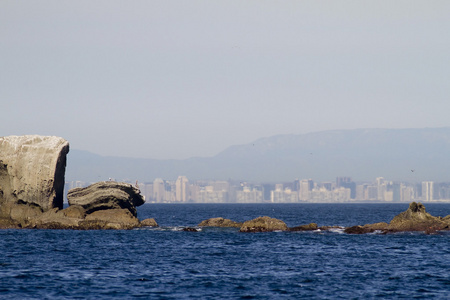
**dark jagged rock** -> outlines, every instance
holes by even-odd
[[[66,155],[69,151],[69,143],[63,138],[51,136],[26,135],[24,136],[14,136],[0,137],[0,203],[14,203],[36,205],[40,207],[43,211],[47,211],[56,207],[62,209],[63,205],[63,192],[65,180]]]
[[[225,219],[221,217],[216,217],[218,218],[212,218],[205,220],[198,224],[199,227],[234,227],[239,228],[244,224],[242,223],[236,222],[229,219]]]
[[[244,222],[240,229],[240,232],[261,232],[282,231],[287,231],[288,229],[286,223],[278,219],[267,217],[269,216],[264,216],[248,221]]]
[[[354,226],[345,228],[344,232],[348,234],[362,234],[371,233],[375,231],[375,230],[370,228],[358,225],[356,226]]]
[[[128,209],[135,217],[137,214],[136,207],[141,205],[145,202],[139,190],[130,184],[111,181],[105,181],[101,182],[98,182],[84,188],[76,188],[69,190],[67,198],[68,198],[69,205],[78,205],[84,208],[88,214],[101,210],[116,209]]]
[[[303,225],[302,225],[294,227],[289,228],[290,231],[311,231],[316,230],[318,229],[318,225],[315,223],[309,223],[311,224]]]
[[[191,227],[186,227],[182,229],[182,231],[189,232],[196,232],[200,231],[199,229]]]

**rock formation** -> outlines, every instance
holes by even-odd
[[[225,219],[221,217],[217,217],[219,218],[212,218],[205,220],[198,224],[199,227],[235,227],[239,228],[244,224],[242,223],[236,222],[229,219]]]
[[[288,230],[286,223],[280,220],[274,218],[266,217],[268,216],[264,216],[248,221],[244,222],[239,231],[242,232],[263,232],[280,231],[284,231]]]
[[[440,230],[450,230],[450,215],[444,218],[432,216],[432,215],[426,212],[425,207],[422,203],[411,202],[407,210],[399,214],[392,219],[389,224],[383,222],[372,224],[367,224],[363,226],[354,226],[346,228],[344,232],[351,234],[359,234],[370,233],[378,230],[384,233],[410,231],[423,231],[427,233],[433,233]]]
[[[87,214],[89,214],[99,210],[112,209],[128,209],[135,218],[137,214],[136,207],[146,203],[139,190],[130,184],[111,181],[104,181],[102,182],[98,182],[84,188],[75,188],[70,190],[67,196],[69,205],[78,205],[84,208]]]
[[[411,202],[407,210],[394,217],[389,224],[388,229],[392,231],[433,231],[449,229],[450,222],[447,221],[447,218],[435,217],[426,212],[425,207],[422,203]]]
[[[154,218],[149,218],[145,219],[140,222],[140,226],[143,227],[157,227],[159,226]]]
[[[0,137],[0,203],[18,203],[35,205],[46,211],[56,207],[62,209],[63,205],[63,196],[66,161],[66,156],[69,150],[69,143],[65,140],[59,137],[49,136],[28,135],[24,136],[16,136]]]
[[[85,188],[79,188],[69,191],[69,208],[63,209],[63,195],[66,159],[69,148],[68,141],[58,137],[52,137],[32,135],[29,136],[18,136],[0,137],[0,228],[34,228],[57,229],[129,229],[142,226],[148,226],[140,223],[136,216],[136,206],[141,205],[145,202],[138,189],[129,184],[114,182],[100,182]],[[147,220],[144,224],[150,224],[157,226],[156,221],[151,222]]]
[[[96,183],[84,188],[71,189],[68,194],[69,208],[63,209],[63,196],[66,156],[69,150],[69,143],[61,138],[32,135],[0,137],[0,228],[90,229],[130,229],[143,226],[159,226],[154,219],[147,219],[141,222],[137,218],[136,207],[145,203],[138,189],[129,184],[109,181]],[[394,217],[389,224],[385,222],[347,227],[344,232],[351,234],[359,234],[380,231],[384,233],[404,231],[421,231],[432,233],[442,230],[450,230],[450,216],[442,218],[429,215],[421,203],[412,202],[407,210]],[[283,221],[265,216],[241,223],[222,218],[213,218],[201,222],[198,226],[231,227],[240,227],[240,232],[302,231],[321,229],[330,231],[333,227],[318,227],[316,223],[289,228]],[[188,227],[185,231],[198,231],[202,229]]]

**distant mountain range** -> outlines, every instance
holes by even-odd
[[[413,182],[426,180],[441,181],[450,181],[450,127],[440,128],[406,129],[371,129],[335,130],[296,135],[279,135],[260,139],[248,144],[232,146],[213,157],[199,157],[181,160],[166,160],[108,157],[73,149],[69,152],[67,165],[66,180],[96,181],[112,179],[150,182],[157,178],[173,180],[180,175],[186,175],[190,180],[203,179],[225,180],[230,179],[257,182],[275,182],[292,181],[296,179],[311,178],[317,181],[333,181],[338,176],[350,176],[356,181],[371,181],[378,177],[384,177],[389,180],[401,180]]]

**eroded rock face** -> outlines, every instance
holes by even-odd
[[[240,232],[263,232],[280,231],[284,231],[288,230],[286,223],[278,219],[272,218],[265,216],[248,221],[244,222],[240,229]]]
[[[112,209],[128,209],[135,218],[137,214],[136,207],[146,203],[139,190],[130,184],[112,181],[104,181],[102,182],[98,182],[84,188],[75,188],[68,191],[68,201],[70,206],[74,205],[78,205],[84,208],[87,214],[90,214],[96,211]]]
[[[203,221],[197,226],[202,227],[234,227],[239,228],[244,224],[242,223],[236,222],[229,219],[225,219],[221,217],[217,217],[219,218],[211,218]]]
[[[27,135],[23,136],[14,136],[0,137],[0,203],[16,203],[38,205],[44,212],[56,207],[63,208],[63,195],[66,161],[66,156],[69,151],[69,143],[63,138],[51,136]]]

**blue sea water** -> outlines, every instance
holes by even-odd
[[[265,215],[282,219],[290,227],[313,222],[323,225],[347,226],[384,221],[388,222],[397,214],[407,209],[408,204],[146,204],[138,208],[139,219],[154,217],[162,227],[112,231],[28,230],[0,230],[0,299],[187,299],[191,298],[210,299],[292,299],[300,298],[321,299],[409,299],[413,298],[450,299],[450,233],[431,235],[416,233],[349,235],[337,230],[330,232],[296,232],[240,233],[234,228],[204,228],[198,232],[187,232],[180,230],[186,226],[195,226],[204,219],[220,216],[238,221],[242,221]],[[434,215],[450,215],[450,204],[426,204],[427,211]]]

